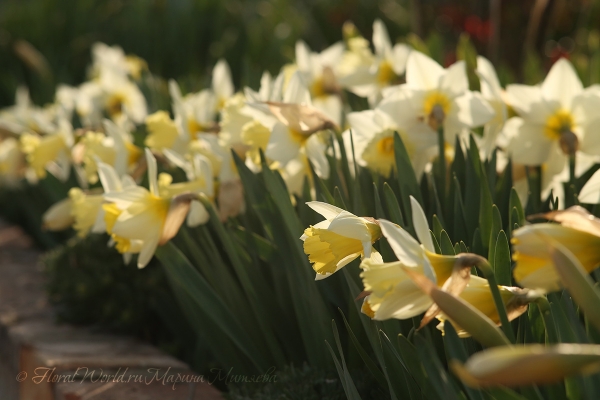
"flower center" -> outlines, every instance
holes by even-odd
[[[425,120],[433,130],[437,131],[439,127],[443,125],[445,117],[449,113],[451,106],[451,102],[446,95],[437,91],[431,91],[425,98],[423,109],[425,117]]]
[[[377,148],[378,152],[385,156],[388,156],[393,155],[394,151],[394,138],[392,137],[385,137],[381,139],[380,139],[377,144]]]
[[[546,136],[550,138],[556,140],[560,138],[564,132],[568,131],[572,131],[574,127],[574,121],[572,116],[570,112],[565,110],[560,109],[548,118],[546,122],[545,131]]]
[[[289,131],[290,134],[292,139],[301,146],[304,145],[310,136],[290,128]]]
[[[545,133],[547,137],[553,140],[558,140],[562,151],[567,155],[574,155],[579,147],[579,140],[573,131],[575,126],[573,117],[569,111],[561,109],[557,111],[546,120]]]
[[[107,111],[110,116],[113,117],[119,116],[123,111],[123,106],[126,100],[122,94],[118,93],[112,95],[108,100],[106,106]]]
[[[377,77],[377,82],[381,85],[385,85],[389,84],[397,79],[397,76],[394,71],[391,65],[388,61],[385,60],[380,63],[378,72]]]

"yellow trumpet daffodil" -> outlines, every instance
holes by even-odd
[[[313,268],[317,274],[316,279],[321,279],[331,275],[358,257],[369,258],[375,253],[371,245],[381,237],[381,230],[377,222],[371,218],[362,218],[327,203],[313,201],[306,204],[327,219],[306,229],[300,239],[304,241],[304,251],[309,257],[309,261],[313,264]]]
[[[586,271],[591,272],[600,265],[600,254],[597,250],[600,246],[600,220],[594,217],[581,207],[575,206],[563,211],[558,211],[545,214],[542,216],[561,223],[541,223],[524,226],[514,231],[512,241],[514,250],[513,259],[516,263],[514,274],[516,281],[522,286],[552,292],[560,289],[560,280],[553,263],[552,258],[548,250],[548,237],[562,244],[579,260]]]
[[[138,186],[125,188],[121,191],[117,192],[106,193],[104,198],[111,203],[104,205],[106,228],[116,242],[116,247],[121,253],[130,252],[139,252],[138,263],[139,268],[145,267],[151,259],[158,245],[165,241],[163,230],[171,204],[171,198],[160,196],[157,178],[157,167],[156,160],[148,148],[146,150],[146,159],[148,167],[149,189]]]

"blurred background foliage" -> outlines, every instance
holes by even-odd
[[[187,90],[197,90],[207,85],[208,74],[218,58],[225,58],[230,64],[236,86],[249,85],[256,87],[263,69],[276,73],[281,66],[293,60],[295,40],[304,39],[313,50],[320,50],[341,39],[343,23],[351,19],[365,37],[370,38],[374,19],[381,18],[388,28],[391,38],[418,46],[421,37],[432,55],[446,65],[454,61],[456,44],[462,31],[469,34],[479,53],[486,56],[495,63],[503,81],[536,83],[554,60],[561,56],[569,56],[577,66],[585,83],[600,83],[600,2],[591,0],[464,0],[460,1],[438,0],[109,0],[1,0],[0,8],[0,107],[12,105],[17,85],[28,85],[35,103],[42,105],[52,101],[56,85],[62,83],[77,85],[85,79],[92,44],[98,41],[122,46],[126,53],[135,54],[146,60],[152,73],[165,79],[176,78]]]

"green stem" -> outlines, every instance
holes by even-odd
[[[439,153],[438,158],[438,183],[437,187],[439,191],[442,198],[444,198],[446,191],[446,168],[445,147],[444,130],[443,125],[439,127],[437,132]]]
[[[515,343],[515,338],[509,320],[508,320],[506,307],[501,297],[496,280],[493,270],[487,260],[480,256],[476,258],[478,261],[476,265],[482,272],[489,283],[490,288],[500,319],[502,330],[511,343]]]
[[[576,157],[575,153],[569,156],[569,181],[570,185],[574,185],[576,177],[575,177]]]

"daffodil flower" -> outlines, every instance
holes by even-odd
[[[342,105],[340,94],[341,88],[337,80],[337,68],[341,60],[344,49],[343,43],[340,42],[336,43],[319,53],[311,52],[307,45],[301,41],[296,42],[296,60],[297,70],[300,75],[303,82],[309,90],[313,106],[324,114],[337,125],[341,123]]]
[[[375,51],[372,55],[367,41],[359,35],[348,40],[349,51],[346,52],[340,69],[343,76],[340,80],[341,84],[357,95],[368,98],[370,103],[373,107],[380,99],[382,89],[394,84],[405,72],[407,60],[411,50],[409,46],[399,43],[392,46],[386,27],[381,20],[377,19],[373,24],[373,33],[372,40]]]
[[[46,109],[35,106],[31,101],[27,87],[19,86],[16,91],[15,100],[15,105],[0,110],[0,128],[1,128],[15,135],[19,135],[24,132],[42,134],[49,134],[56,131],[55,116],[51,109]]]
[[[548,249],[548,238],[555,240],[567,248],[581,263],[589,273],[600,266],[600,254],[597,250],[600,245],[600,221],[578,205],[563,211],[559,211],[543,214],[544,218],[551,219],[561,223],[541,223],[524,226],[514,231],[512,240],[514,252],[513,259],[516,263],[514,274],[516,281],[523,287],[542,290],[548,292],[560,290],[560,280]]]
[[[268,103],[270,110],[279,121],[273,126],[265,154],[269,159],[280,162],[283,166],[303,151],[313,164],[316,172],[319,176],[326,179],[329,175],[329,165],[325,156],[325,145],[317,132],[336,127],[334,123],[327,117],[311,106],[310,96],[299,75],[295,74],[291,79],[284,95],[282,103]]]
[[[215,131],[216,127],[215,120],[217,105],[217,99],[214,93],[210,89],[205,89],[197,93],[191,93],[183,97],[177,84],[173,79],[169,83],[169,89],[172,101],[172,106],[175,117],[175,121],[178,131],[178,135],[171,148],[179,152],[183,152],[182,146],[186,146],[190,141],[196,138],[199,133]]]
[[[416,113],[414,117],[426,123],[435,131],[443,126],[445,141],[450,145],[454,145],[454,137],[462,131],[481,126],[494,117],[494,111],[480,93],[469,90],[465,62],[459,61],[444,69],[436,62],[427,56],[417,51],[412,51],[408,57],[406,69],[406,84],[388,88],[383,93],[384,98],[393,97],[407,90],[411,92],[409,98]]]
[[[117,250],[122,253],[129,252],[135,253],[139,251],[138,264],[139,269],[145,267],[151,259],[158,245],[166,241],[163,230],[171,205],[171,199],[160,196],[157,178],[157,166],[156,161],[150,150],[146,149],[146,159],[148,167],[149,189],[138,186],[125,188],[121,191],[107,193],[103,196],[111,203],[104,205],[106,229],[115,241]]]
[[[107,70],[113,73],[117,73],[123,76],[129,75],[135,79],[139,78],[142,69],[146,67],[145,61],[142,60],[134,56],[126,56],[122,48],[118,46],[109,46],[103,43],[97,42],[92,47],[92,56],[93,62],[91,72],[92,78],[97,77],[107,72]]]
[[[61,180],[66,180],[69,175],[71,163],[70,149],[73,143],[72,125],[67,121],[61,118],[57,130],[50,135],[40,136],[36,134],[25,133],[20,136],[21,148],[26,157],[29,166],[37,178],[44,178],[48,169]]]
[[[566,156],[575,155],[578,150],[592,154],[599,154],[600,146],[595,131],[598,123],[597,108],[600,102],[596,88],[584,90],[582,84],[570,62],[565,59],[560,59],[552,67],[542,84],[538,86],[530,86],[517,84],[507,85],[508,101],[519,116],[509,119],[504,128],[506,136],[511,139],[507,149],[515,162],[532,166],[551,163],[559,165],[556,170],[561,171],[566,163]]]
[[[429,126],[415,119],[412,110],[412,104],[408,97],[399,95],[396,99],[384,102],[377,109],[351,113],[347,116],[351,129],[348,133],[344,133],[344,136],[350,159],[353,154],[357,157],[357,163],[381,174],[387,178],[396,167],[396,163],[394,147],[394,132],[398,132],[406,148],[413,165],[416,175],[420,177],[435,151],[437,141],[436,136]],[[354,151],[352,155],[349,134],[353,135]]]
[[[471,274],[469,283],[465,289],[461,292],[459,297],[480,311],[496,324],[501,325],[500,318],[487,280]],[[508,321],[512,321],[521,315],[527,310],[528,306],[537,296],[535,292],[520,288],[498,285],[499,292],[502,300],[507,310]],[[467,337],[471,335],[467,332],[458,326],[456,326],[451,320],[459,337]],[[441,321],[437,328],[443,332],[444,330],[444,321],[448,318],[442,313],[436,317]]]
[[[386,263],[379,263],[364,259],[360,267],[364,270],[361,274],[365,291],[370,293],[365,299],[363,306],[363,312],[375,320],[384,320],[392,318],[405,319],[416,316],[424,312],[432,306],[433,302],[413,281],[402,267],[408,268],[425,276],[440,287],[451,275],[457,260],[456,256],[443,256],[435,254],[431,238],[424,240],[423,246],[413,238],[403,229],[389,221],[379,220],[381,230],[394,252],[399,261]]]
[[[313,268],[317,274],[317,280],[330,276],[358,257],[369,258],[376,252],[371,245],[381,237],[381,230],[377,222],[370,218],[364,218],[358,217],[342,209],[326,203],[314,201],[305,203],[327,219],[306,229],[300,239],[304,241],[304,251],[309,257],[309,261],[313,264]]]

